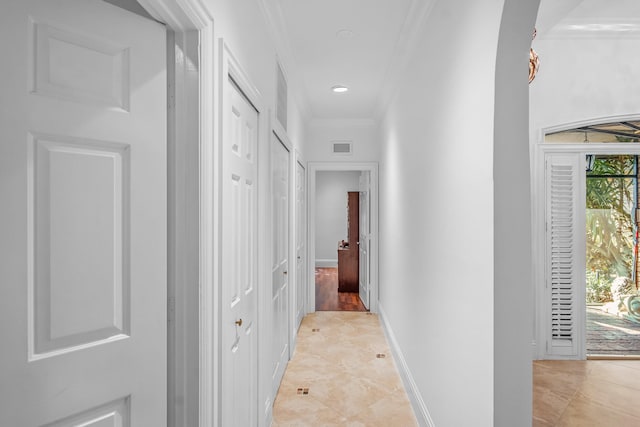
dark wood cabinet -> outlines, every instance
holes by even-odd
[[[359,192],[348,192],[347,210],[348,232],[347,239],[339,243],[338,248],[338,292],[359,292],[359,249],[358,245],[359,237]]]

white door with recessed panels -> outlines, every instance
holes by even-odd
[[[224,81],[222,157],[221,277],[222,331],[222,426],[237,427],[257,425],[257,359],[258,355],[257,332],[257,316],[258,294],[257,284],[258,246],[257,220],[258,196],[257,192],[258,162],[259,114],[252,103],[229,74]]]
[[[272,361],[271,372],[274,398],[276,394],[289,358],[289,294],[290,290],[289,257],[289,166],[290,152],[276,134],[271,133],[271,162],[272,252],[272,285],[271,289],[272,337]]]
[[[166,47],[164,26],[98,0],[22,0],[3,2],[0,18],[0,54],[3,58],[0,103],[0,219],[0,340],[0,426],[166,426],[166,275],[166,114]]]

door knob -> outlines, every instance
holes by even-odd
[[[235,324],[238,326],[242,326],[243,321],[240,317],[240,319],[235,321]]]

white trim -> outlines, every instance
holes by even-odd
[[[200,229],[199,250],[200,288],[199,375],[200,381],[199,392],[199,427],[207,427],[220,425],[220,351],[219,339],[220,333],[220,323],[218,306],[220,282],[219,272],[220,234],[219,225],[220,221],[219,214],[220,182],[219,171],[215,164],[220,142],[216,130],[221,126],[214,102],[216,93],[215,84],[218,70],[215,53],[215,36],[213,18],[206,27],[200,27],[200,103],[199,114],[200,122],[199,167]]]
[[[636,121],[640,119],[640,115],[636,114],[628,114],[612,116],[590,118],[568,123],[566,123],[540,128],[538,134],[538,142],[541,144],[551,144],[556,145],[556,143],[544,143],[544,137],[546,134],[570,130],[586,126],[620,122],[623,121]]]
[[[308,248],[307,220],[308,213],[307,209],[308,205],[307,176],[307,167],[300,152],[296,148],[295,153],[293,176],[294,212],[297,212],[297,169],[298,165],[303,168],[304,176],[304,183],[303,190],[304,194],[303,207],[301,213],[304,225],[301,229],[304,249],[303,254],[301,277],[297,276],[297,264],[296,267],[296,278],[295,282],[296,292],[296,297],[294,304],[292,329],[291,333],[293,337],[291,348],[292,355],[295,350],[295,346],[297,342],[297,334],[299,327],[296,316],[298,291],[303,294],[303,301],[307,301],[308,289],[306,285],[306,270],[309,263],[307,256]],[[294,237],[293,250],[295,256],[297,256],[297,233]],[[307,314],[306,303],[303,303],[302,314],[303,318]],[[293,228],[297,231],[298,218],[295,214]]]
[[[215,418],[219,413],[219,391],[216,386],[219,382],[218,312],[216,295],[219,284],[214,272],[218,271],[217,259],[218,223],[217,209],[218,183],[214,161],[214,157],[217,141],[214,131],[218,126],[214,105],[214,90],[217,73],[214,52],[214,22],[213,17],[202,0],[139,0],[140,4],[157,20],[164,23],[175,32],[176,38],[183,36],[185,32],[194,30],[198,32],[199,46],[199,62],[198,66],[199,84],[196,95],[185,85],[176,85],[176,97],[187,97],[198,96],[198,164],[183,165],[187,168],[199,168],[199,178],[198,208],[199,213],[198,228],[198,261],[199,310],[198,353],[198,426],[203,427],[219,426],[219,420]],[[188,129],[188,113],[185,104],[177,103],[174,111],[176,129]],[[190,350],[184,347],[185,352]]]
[[[164,23],[175,32],[184,32],[190,30],[201,30],[209,26],[213,19],[201,0],[137,0],[144,9],[155,19]]]
[[[275,109],[271,115],[270,123],[271,125],[271,130],[280,141],[286,148],[291,154],[293,151],[293,145],[286,131],[277,118],[275,114]]]
[[[196,425],[198,417],[198,383],[199,345],[198,341],[200,292],[199,285],[199,252],[198,248],[199,230],[199,199],[198,188],[199,172],[196,166],[199,155],[199,117],[186,111],[197,111],[199,103],[198,33],[194,29],[184,32],[174,33],[168,30],[168,42],[167,58],[174,58],[174,67],[167,70],[168,75],[175,73],[169,80],[169,92],[174,91],[170,96],[168,122],[168,291],[169,320],[168,335],[168,426]],[[182,56],[174,53],[179,50],[183,51]]]
[[[316,173],[320,171],[369,171],[371,175],[371,213],[370,224],[372,232],[370,245],[371,257],[371,286],[369,299],[371,312],[378,312],[378,295],[379,285],[378,281],[379,239],[378,219],[379,211],[378,203],[379,198],[378,162],[309,162],[307,172],[307,207],[307,231],[308,237],[307,260],[316,260],[315,253],[315,215]],[[307,313],[315,312],[315,266],[308,262],[307,269],[308,273],[307,294]]]
[[[378,312],[382,327],[390,347],[410,402],[412,406],[419,425],[421,426],[436,427],[433,421],[411,372],[393,332],[385,312],[381,304],[378,304]]]
[[[315,267],[318,268],[334,268],[338,266],[338,260],[336,259],[316,259],[315,262]]]

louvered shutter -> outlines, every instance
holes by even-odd
[[[584,287],[584,250],[584,239],[585,227],[579,224],[584,222],[584,203],[581,191],[581,182],[579,173],[584,173],[579,154],[548,154],[546,160],[546,246],[547,250],[546,261],[547,272],[546,283],[546,294],[548,306],[548,323],[547,356],[579,357],[580,322],[581,304],[584,305],[584,300],[580,301],[580,286]]]

